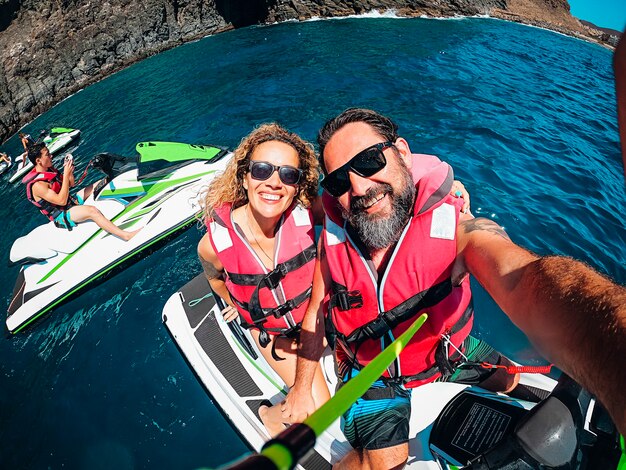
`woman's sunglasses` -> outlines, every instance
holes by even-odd
[[[250,161],[249,170],[252,178],[260,181],[264,181],[270,178],[274,171],[278,171],[279,177],[283,184],[294,185],[298,183],[302,174],[302,170],[288,165],[277,166],[267,162],[261,161]]]
[[[348,191],[351,186],[349,175],[349,170],[362,177],[370,177],[385,167],[386,161],[383,151],[386,149],[394,146],[393,142],[388,141],[376,144],[361,151],[345,164],[327,175],[321,182],[321,186],[334,197],[339,197]]]

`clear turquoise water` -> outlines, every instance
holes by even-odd
[[[221,144],[233,147],[256,124],[275,119],[312,141],[323,121],[349,106],[370,106],[394,117],[415,152],[434,153],[450,162],[471,193],[474,213],[491,217],[504,226],[514,241],[539,253],[559,253],[581,259],[625,284],[626,228],[623,216],[626,199],[619,152],[610,51],[543,30],[487,19],[456,20],[392,19],[387,18],[295,23],[238,30],[205,39],[150,58],[74,95],[26,127],[31,133],[54,124],[80,128],[84,136],[73,153],[80,171],[99,150],[132,155],[135,142],[152,139]],[[202,230],[195,227],[157,252],[63,306],[26,333],[0,341],[0,466],[7,468],[193,468],[218,465],[241,454],[247,448],[213,404],[183,360],[161,322],[161,309],[168,297],[201,270],[194,251]],[[476,285],[477,334],[517,360],[533,364],[541,361],[523,336]],[[24,197],[23,187],[10,185],[6,176],[2,177],[0,251],[7,254],[13,240],[44,221]],[[8,306],[17,268],[0,270],[0,294]],[[2,149],[16,156],[20,144],[14,137]]]

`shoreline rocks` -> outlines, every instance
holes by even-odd
[[[456,0],[448,3],[435,0],[364,0],[358,3],[347,0],[249,0],[244,10],[228,0],[106,0],[99,2],[88,0],[0,0],[0,143],[4,141],[33,119],[73,93],[117,71],[149,56],[208,35],[250,25],[308,19],[312,17],[331,17],[363,14],[373,10],[395,10],[399,16],[467,16],[484,15],[539,26],[600,43],[602,32],[583,25],[569,14],[569,5],[566,0]]]

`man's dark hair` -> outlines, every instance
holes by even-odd
[[[361,108],[349,108],[336,117],[327,121],[318,133],[319,155],[320,164],[323,172],[327,174],[324,162],[324,153],[325,147],[330,139],[336,132],[349,123],[359,122],[363,122],[369,125],[387,141],[395,142],[398,137],[398,126],[390,119],[372,110]]]
[[[30,146],[29,146],[27,155],[29,160],[35,165],[36,163],[36,159],[40,157],[41,155],[42,150],[46,147],[45,143],[37,143]]]

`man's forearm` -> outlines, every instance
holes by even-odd
[[[623,360],[626,356],[626,288],[617,285],[579,261],[556,256],[538,258],[531,255],[534,259],[507,274],[507,281],[500,284],[485,283],[485,287],[516,325],[521,328],[543,354],[587,389],[596,395],[609,411],[622,433],[626,433],[626,377],[623,371]]]
[[[584,264],[569,258],[557,257],[544,257],[529,265],[522,282],[531,293],[543,292],[543,302],[535,301],[535,316],[539,316],[546,324],[538,331],[526,331],[529,337],[538,336],[537,346],[561,368],[597,396],[610,412],[622,433],[626,433],[626,377],[623,371],[623,361],[626,356],[626,288],[617,285]],[[553,330],[553,335],[545,334]]]
[[[323,320],[321,317],[321,303],[319,306],[315,305],[310,305],[302,321],[302,329],[300,333],[300,338],[298,346],[298,355],[296,369],[296,380],[295,385],[299,387],[306,387],[308,390],[313,382],[315,371],[324,349],[324,329]]]
[[[62,184],[61,188],[58,194],[60,198],[64,201],[59,205],[63,205],[67,204],[69,197],[69,192],[71,185],[69,180],[65,179]]]
[[[303,318],[298,347],[295,387],[305,386],[309,388],[313,381],[315,370],[323,352],[324,346],[325,327],[323,309],[324,301],[330,284],[325,252],[323,245],[320,240],[318,251],[319,257],[315,265],[311,298],[306,312]]]

